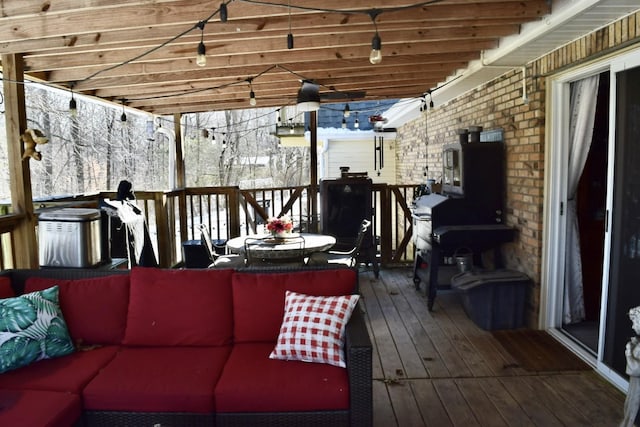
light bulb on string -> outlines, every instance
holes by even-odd
[[[287,48],[289,49],[293,49],[294,47],[294,40],[293,35],[291,31],[291,11],[290,0],[289,0],[288,9],[288,23],[289,31],[287,35]]]
[[[249,100],[249,104],[252,106],[256,106],[257,102],[255,95],[255,92],[253,91],[252,84],[252,79],[248,79],[248,80],[250,87]]]
[[[343,116],[344,118],[348,118],[350,115],[350,107],[348,103],[347,103],[344,108],[343,112]]]
[[[344,130],[347,127],[347,123],[345,118],[343,116],[342,120],[342,124],[341,125]]]
[[[125,99],[122,99],[122,113],[120,117],[121,122],[123,122],[123,123],[127,121],[127,117],[125,111]]]
[[[221,4],[219,9],[220,19],[221,22],[227,22],[228,17],[227,4],[223,2]]]
[[[204,44],[203,35],[204,37],[204,31],[205,21],[201,21],[196,25],[201,31],[201,39],[198,45],[197,49],[196,64],[201,67],[205,66],[207,62],[206,53],[206,48]]]
[[[375,34],[372,40],[371,47],[372,47],[369,58],[371,64],[377,65],[382,62],[381,41],[378,31],[376,20],[377,16],[382,12],[376,9],[369,10],[369,15],[373,24],[375,28]]]
[[[357,130],[359,127],[359,123],[358,114],[356,111],[356,117],[354,122],[354,126]]]
[[[369,58],[371,64],[376,65],[382,63],[381,40],[379,35],[377,31],[372,40],[372,47]]]
[[[74,118],[77,117],[77,112],[78,114],[77,107],[77,103],[74,97],[73,89],[71,89],[71,98],[69,104],[69,111],[70,115]]]

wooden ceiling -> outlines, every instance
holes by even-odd
[[[307,79],[319,84],[323,102],[337,102],[417,97],[434,87],[472,60],[479,59],[482,51],[498,47],[501,38],[518,33],[521,24],[541,18],[551,12],[549,0],[446,0],[417,3],[406,0],[226,0],[228,22],[220,22],[220,1],[182,0],[1,0],[0,5],[0,54],[23,54],[25,74],[74,91],[118,102],[159,115],[193,112],[249,108],[250,81],[257,100],[257,108],[295,104],[301,79]],[[382,63],[374,66],[368,61],[376,26],[382,42]],[[208,63],[203,67],[196,65],[196,52],[202,34],[197,24],[205,21],[203,34]],[[287,35],[293,33],[294,49],[287,49]]]

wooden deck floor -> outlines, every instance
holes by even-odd
[[[457,426],[617,426],[622,419],[625,396],[593,371],[530,372],[523,369],[488,331],[481,330],[469,319],[453,293],[439,293],[433,312],[428,311],[425,297],[413,287],[410,269],[383,270],[377,280],[370,271],[361,273],[361,290],[371,339],[374,347],[373,368],[373,392],[374,426],[386,427]]]

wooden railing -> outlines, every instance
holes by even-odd
[[[197,226],[205,223],[213,240],[223,240],[258,232],[268,218],[274,216],[289,215],[300,230],[305,231],[318,229],[319,219],[311,214],[310,201],[308,197],[308,186],[261,189],[241,189],[237,187],[204,187],[180,189],[167,192],[136,192],[136,203],[146,217],[154,248],[161,266],[168,267],[178,265],[183,261],[182,242],[201,238]],[[411,214],[408,208],[413,196],[414,185],[397,185],[373,184],[373,233],[377,241],[380,260],[383,265],[403,264],[413,261],[412,228]],[[12,268],[15,264],[14,251],[15,245],[20,243],[13,241],[12,230],[20,219],[19,215],[0,216],[0,269]],[[59,198],[47,201],[37,201],[36,214],[43,209],[59,206],[87,206],[98,207],[100,199],[116,197],[114,192],[104,192],[78,197]]]

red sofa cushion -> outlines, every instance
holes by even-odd
[[[273,348],[273,343],[247,343],[245,344],[235,344],[223,373],[215,388],[216,412],[224,413],[245,412],[317,411],[330,410],[347,410],[349,406],[349,387],[347,370],[335,366],[297,361],[269,360],[269,354]]]
[[[335,296],[351,294],[355,289],[357,277],[355,271],[350,269],[325,270],[277,273],[235,273],[232,279],[234,315],[234,342],[244,342],[277,341],[284,313],[285,295],[286,290],[309,295],[324,296]]]
[[[81,406],[80,397],[76,394],[61,392],[22,390],[0,390],[0,426],[34,426],[57,427],[68,427],[74,425],[81,418]]]
[[[98,376],[85,387],[83,394],[85,410],[133,411],[138,412],[168,412],[211,413],[215,408],[213,391],[230,351],[230,346],[218,346],[216,347],[151,347],[145,348],[137,347],[123,348],[109,365],[102,370]]]
[[[113,275],[104,277],[73,280],[68,280],[34,277],[28,278],[25,283],[25,293],[46,289],[57,284],[60,290],[59,297],[61,309],[71,336],[75,343],[90,344],[120,344],[124,335],[129,294],[129,275]]]
[[[231,291],[231,280],[232,270],[211,270],[162,269],[138,267],[131,270],[131,287],[127,326],[123,342],[128,345],[165,346],[186,346],[190,345],[211,346],[228,344],[232,341],[233,321]]]
[[[10,298],[15,296],[14,290],[12,289],[11,285],[11,281],[9,277],[0,277],[0,298]]]
[[[0,375],[0,389],[31,389],[80,393],[84,386],[114,357],[118,350],[117,346],[109,346],[85,351],[77,351],[72,354],[59,358],[42,360],[33,363],[28,366]]]

